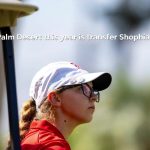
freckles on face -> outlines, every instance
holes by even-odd
[[[91,121],[93,116],[94,108],[94,102],[90,102],[88,98],[85,96],[83,94],[80,88],[81,87],[76,87],[75,89],[71,89],[67,90],[62,93],[61,94],[62,103],[61,106],[62,112],[73,120],[77,122],[79,123],[77,124],[85,123]]]

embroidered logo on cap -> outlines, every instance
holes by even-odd
[[[80,66],[72,62],[69,64],[71,64],[77,68],[80,69]]]

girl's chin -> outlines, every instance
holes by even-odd
[[[86,119],[86,120],[83,121],[83,123],[88,123],[92,121],[93,117],[92,115],[91,117]]]

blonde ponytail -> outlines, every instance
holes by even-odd
[[[36,114],[36,105],[34,100],[33,99],[29,99],[31,100],[26,101],[23,106],[21,112],[21,117],[19,122],[20,136],[21,141],[23,138],[24,138],[26,133],[28,132],[30,125]]]
[[[49,101],[50,100],[45,99],[41,105],[38,111],[36,111],[36,104],[34,100],[33,99],[29,99],[29,100],[25,102],[23,106],[21,111],[21,115],[19,123],[20,137],[21,142],[24,138],[30,127],[30,125],[34,118],[39,120],[44,119],[45,119],[51,123],[55,123],[55,109],[51,104]],[[11,143],[9,139],[8,144],[8,145],[6,149],[7,150],[11,150],[11,148],[10,143]]]
[[[19,123],[20,136],[20,140],[21,140],[26,136],[24,135],[28,132],[30,125],[36,114],[36,105],[34,100],[33,99],[29,99],[31,100],[26,101],[23,106],[21,113],[21,117]],[[7,144],[6,150],[11,150],[11,139],[8,140],[8,146]]]
[[[55,109],[51,104],[48,99],[45,99],[41,106],[40,105],[40,110],[38,111],[36,116],[38,120],[39,119],[45,119],[51,123],[54,124],[55,122]]]

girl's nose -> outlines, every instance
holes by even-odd
[[[90,101],[95,101],[93,102],[97,101],[97,95],[93,93],[91,97],[90,98],[89,97]]]

